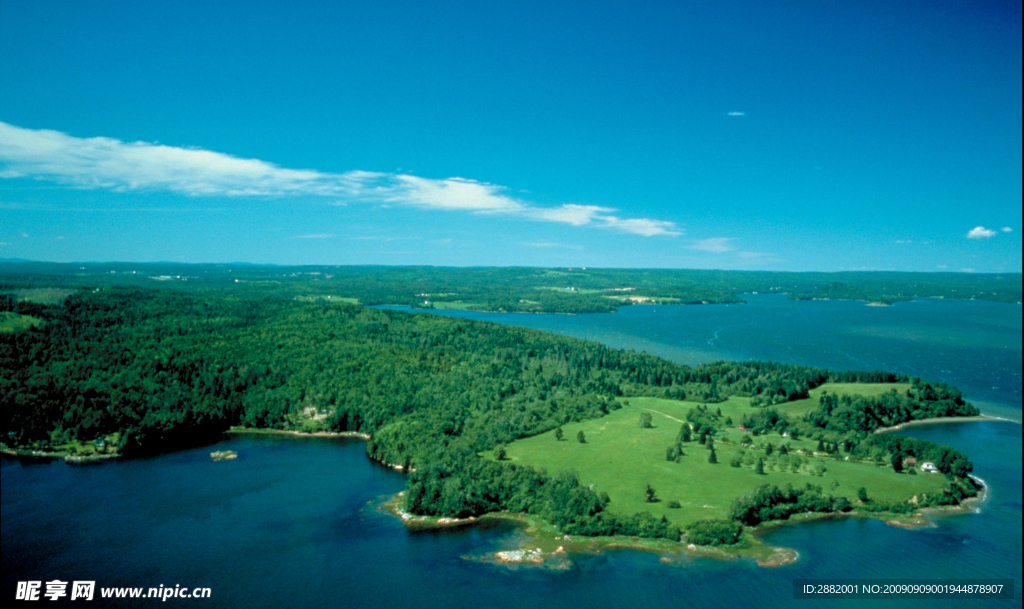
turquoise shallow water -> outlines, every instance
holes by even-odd
[[[782,528],[768,535],[769,542],[798,549],[802,558],[794,564],[770,570],[746,561],[695,560],[679,565],[662,565],[656,555],[625,550],[577,558],[569,571],[512,570],[464,559],[496,549],[518,533],[510,526],[415,534],[375,507],[381,499],[402,489],[403,475],[368,462],[360,441],[249,436],[232,437],[214,446],[154,457],[83,466],[2,458],[2,594],[13,598],[18,580],[96,580],[98,586],[200,586],[212,588],[211,600],[166,602],[219,607],[465,607],[584,606],[596,608],[662,606],[746,607],[837,606],[906,607],[908,601],[797,601],[792,598],[792,579],[834,577],[1015,578],[1014,600],[940,601],[978,607],[1021,607],[1021,426],[1007,421],[919,426],[906,433],[957,447],[971,455],[977,473],[992,487],[980,512],[935,518],[936,527],[908,532],[873,520],[838,519]],[[610,316],[495,316],[505,322],[522,317],[535,326],[667,355],[691,363],[719,358],[772,359],[839,368],[884,368],[950,380],[1009,415],[1020,415],[1020,309],[1002,305],[924,301],[922,309],[907,304],[908,314],[849,303],[799,303],[765,297],[766,306],[714,307],[634,307]],[[213,463],[208,452],[222,448],[239,451],[239,460]],[[782,340],[796,328],[813,331],[816,340]],[[146,599],[128,607],[157,603]],[[96,606],[119,605],[96,600]]]

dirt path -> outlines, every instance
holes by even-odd
[[[658,414],[666,417],[677,422],[684,423],[685,421],[658,411],[653,410],[648,408],[643,408],[643,410]]]

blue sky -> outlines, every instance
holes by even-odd
[[[1019,2],[463,2],[172,2],[5,0],[0,5],[0,257],[61,261],[141,261],[646,267],[793,270],[1021,271],[1021,6]]]

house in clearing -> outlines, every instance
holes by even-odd
[[[939,471],[935,465],[931,462],[926,462],[921,465],[921,471],[928,473],[939,473]]]

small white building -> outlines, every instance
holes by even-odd
[[[921,471],[928,473],[939,473],[939,471],[936,467],[933,462],[924,462],[921,466]]]

